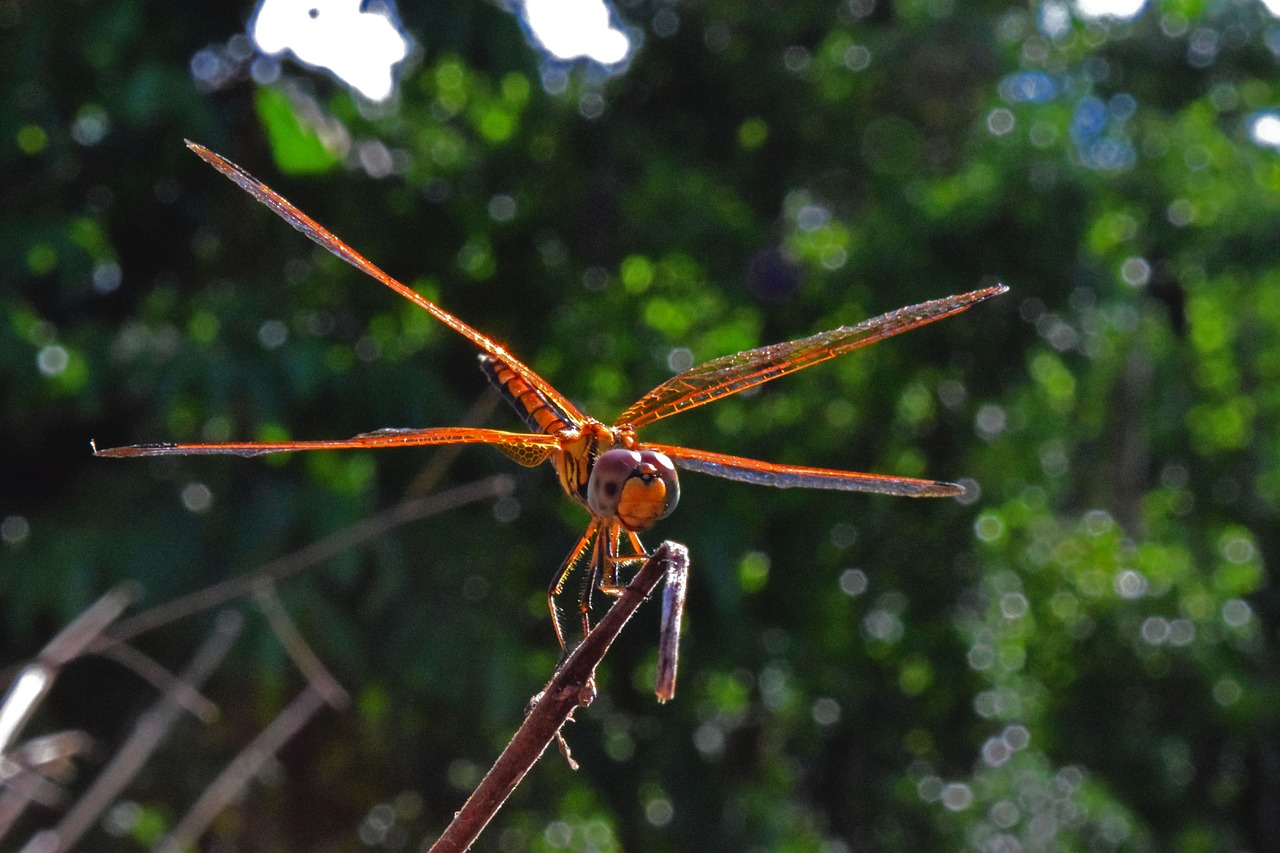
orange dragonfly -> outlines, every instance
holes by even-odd
[[[903,308],[857,324],[717,358],[676,375],[649,392],[608,425],[588,416],[505,348],[390,276],[236,164],[189,140],[189,148],[308,238],[422,308],[483,350],[479,364],[486,377],[521,415],[531,432],[523,433],[484,428],[452,427],[382,429],[339,440],[189,444],[142,444],[94,451],[96,456],[115,457],[222,454],[248,457],[278,452],[478,443],[492,445],[529,468],[550,460],[564,491],[591,514],[590,524],[554,576],[547,595],[558,641],[566,644],[555,600],[584,556],[591,552],[579,611],[584,635],[590,631],[590,597],[594,588],[612,596],[621,592],[617,567],[641,561],[649,556],[637,535],[674,510],[679,498],[678,468],[760,485],[868,492],[911,497],[943,497],[963,494],[963,486],[921,479],[778,464],[697,449],[639,441],[635,430],[658,420],[744,390],[908,330],[948,317],[1007,290],[1003,284]]]

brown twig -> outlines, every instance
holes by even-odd
[[[467,850],[577,708],[590,704],[594,697],[594,671],[613,641],[639,605],[648,597],[661,579],[677,565],[687,565],[687,549],[676,543],[664,542],[654,552],[606,615],[563,664],[539,697],[523,723],[495,763],[441,836],[430,849],[434,853],[460,853]]]
[[[468,446],[461,444],[443,445],[429,456],[428,460],[404,490],[403,497],[407,500],[420,498],[432,493],[455,461]],[[477,397],[464,416],[458,420],[458,425],[464,427],[477,427],[483,424],[501,404],[503,398],[490,386]]]
[[[392,508],[309,544],[287,556],[271,561],[256,571],[235,577],[165,603],[121,621],[90,648],[95,652],[161,626],[249,594],[261,587],[297,573],[327,559],[346,549],[375,538],[398,526],[484,499],[509,494],[514,484],[509,475],[498,475],[429,496],[404,502]]]
[[[137,595],[136,585],[126,584],[115,588],[103,596],[64,628],[40,651],[35,661],[24,667],[14,680],[0,708],[0,754],[4,753],[19,734],[34,712],[36,706],[50,688],[61,667],[91,646]]]
[[[147,682],[160,694],[175,686],[177,690],[175,696],[183,705],[185,709],[207,725],[217,719],[219,711],[216,704],[187,684],[180,682],[177,676],[155,660],[128,643],[118,642],[98,650],[97,654],[122,666]]]
[[[300,694],[284,709],[236,757],[203,792],[169,835],[156,844],[156,851],[179,851],[193,848],[196,841],[223,809],[236,799],[244,788],[258,773],[264,764],[330,700],[310,681]]]
[[[327,704],[337,710],[344,710],[350,702],[350,696],[323,664],[289,617],[273,586],[257,590],[255,600],[266,617],[269,625],[290,658],[307,680],[312,690],[321,696]]]
[[[10,748],[31,718],[39,704],[51,688],[62,667],[82,653],[84,649],[99,639],[102,632],[138,594],[136,585],[126,584],[114,588],[99,599],[56,635],[41,651],[34,662],[24,666],[12,683],[0,707],[0,757],[8,761]],[[0,802],[0,839],[6,834],[25,809],[28,802],[39,793],[43,781],[37,776],[29,776],[20,784],[5,783],[8,788]]]
[[[121,789],[130,782],[176,721],[182,710],[182,704],[177,697],[179,689],[175,686],[164,693],[138,721],[133,732],[92,784],[63,818],[57,828],[40,833],[31,839],[24,851],[39,851],[45,853],[67,850],[74,846],[116,797]],[[228,611],[220,614],[211,633],[178,678],[194,689],[207,680],[223,659],[241,630],[243,619],[238,613]]]

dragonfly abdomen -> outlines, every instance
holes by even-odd
[[[489,354],[479,356],[481,370],[489,381],[518,413],[531,431],[553,436],[570,426],[569,418],[535,388],[530,385],[519,375],[500,359]]]

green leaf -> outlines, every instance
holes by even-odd
[[[299,120],[289,96],[277,89],[271,88],[261,88],[255,94],[254,101],[256,109],[266,131],[275,161],[280,171],[289,174],[311,174],[327,172],[339,163],[339,158],[327,148],[313,128]]]

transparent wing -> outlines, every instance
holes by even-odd
[[[886,338],[950,316],[1008,290],[1003,284],[997,286],[903,308],[862,322],[793,341],[761,347],[711,360],[671,378],[648,393],[621,415],[614,424],[638,427],[794,372]]]
[[[387,274],[281,196],[234,163],[194,142],[186,141],[192,151],[314,242],[422,308],[490,354],[496,357],[578,423],[584,420],[582,413],[541,377],[494,341]]]
[[[554,436],[475,428],[448,427],[423,429],[385,429],[358,435],[348,439],[274,442],[240,442],[193,444],[158,443],[127,446],[100,450],[93,444],[94,456],[114,458],[187,455],[227,455],[250,457],[274,453],[301,451],[479,443],[493,445],[521,464],[532,467],[543,462],[558,445]]]
[[[732,480],[781,488],[805,488],[865,492],[910,497],[946,497],[964,494],[965,488],[957,484],[886,475],[785,465],[690,448],[644,442],[640,447],[665,454],[680,468]]]

